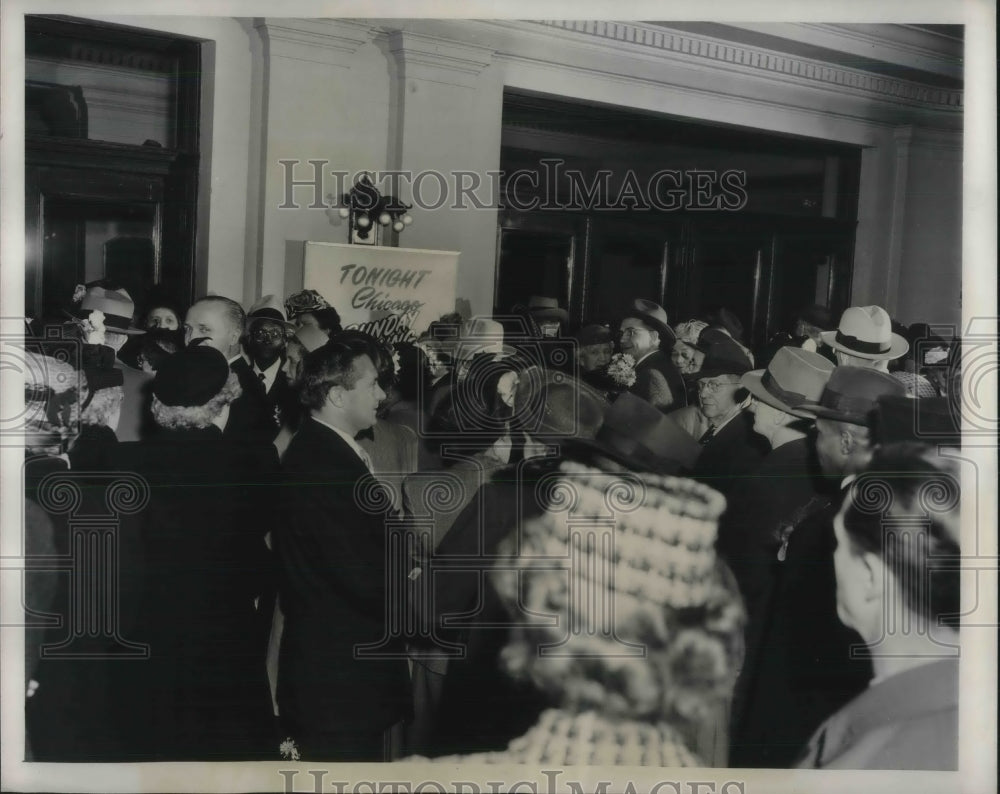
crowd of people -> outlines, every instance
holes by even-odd
[[[259,760],[390,761],[409,757],[487,762],[762,767],[955,769],[957,760],[958,623],[959,477],[950,450],[958,446],[959,345],[922,326],[900,327],[879,306],[850,306],[835,324],[825,307],[808,307],[763,349],[751,350],[736,314],[722,307],[671,325],[662,306],[639,297],[619,319],[576,324],[553,298],[534,296],[502,316],[441,316],[409,341],[390,343],[343,324],[336,308],[315,291],[263,297],[247,310],[230,298],[209,294],[185,308],[157,290],[136,304],[126,291],[106,280],[79,287],[60,324],[34,328],[27,356],[26,551],[38,564],[27,572],[26,715],[28,758],[41,761]],[[127,506],[108,495],[124,480],[134,494]]]

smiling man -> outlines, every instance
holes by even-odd
[[[665,310],[654,302],[637,298],[619,326],[620,350],[634,359],[636,379],[629,391],[664,412],[686,405],[686,394],[683,381],[672,362],[668,351],[675,341],[675,334],[669,325]]]
[[[284,520],[275,537],[279,561],[280,597],[286,620],[281,641],[277,699],[286,732],[297,742],[303,760],[384,761],[386,732],[409,715],[411,707],[409,674],[402,641],[388,640],[380,647],[381,658],[359,658],[357,646],[382,642],[393,605],[387,602],[387,575],[401,567],[388,564],[385,515],[360,504],[358,494],[373,494],[370,459],[353,438],[375,423],[377,406],[384,397],[367,345],[361,339],[339,336],[305,356],[300,398],[310,414],[289,445],[283,461],[284,472],[281,499]]]

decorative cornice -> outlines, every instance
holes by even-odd
[[[389,50],[396,59],[401,80],[416,79],[464,87],[474,87],[479,76],[492,62],[495,51],[491,48],[461,43],[442,37],[408,31],[388,31]]]
[[[755,70],[759,72],[822,85],[841,92],[854,92],[878,98],[886,101],[961,112],[963,103],[963,91],[936,87],[839,66],[761,48],[688,33],[675,32],[663,27],[613,21],[573,20],[539,20],[531,23],[572,33],[673,55],[678,55],[724,66]]]
[[[373,30],[370,24],[339,20],[305,19],[300,20],[290,19],[274,20],[269,18],[256,20],[255,25],[267,45],[269,56],[350,68],[353,55],[372,39]]]

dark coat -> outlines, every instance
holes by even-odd
[[[371,476],[358,455],[336,432],[311,418],[306,418],[283,458],[282,523],[274,537],[279,566],[279,592],[285,620],[279,659],[278,703],[283,722],[292,736],[329,734],[354,730],[360,733],[379,732],[410,715],[409,675],[403,638],[388,636],[387,611],[401,608],[390,602],[389,591],[399,592],[410,568],[389,560],[385,513],[361,509],[355,487]],[[359,658],[355,646],[378,643],[388,637],[380,652],[390,658]]]
[[[700,481],[728,497],[744,478],[759,466],[768,450],[766,441],[753,430],[753,415],[744,410],[722,427],[711,440],[706,443],[693,468],[692,477]]]
[[[728,563],[738,582],[747,609],[746,654],[734,701],[734,724],[738,724],[743,691],[755,674],[757,654],[760,650],[760,634],[772,604],[782,565],[779,555],[785,555],[784,542],[793,527],[811,512],[829,502],[812,444],[804,438],[783,444],[769,453],[758,467],[734,487],[725,512],[720,521],[717,548],[720,557]]]
[[[127,365],[117,358],[114,363],[114,367],[123,373],[123,398],[118,425],[115,432],[119,440],[126,442],[134,442],[146,437],[154,428],[150,411],[152,396],[151,387],[153,375]]]
[[[740,724],[734,726],[730,758],[731,766],[784,768],[793,763],[819,724],[863,690],[872,676],[871,661],[864,656],[851,659],[851,648],[865,648],[859,634],[843,625],[837,614],[833,552],[835,545],[832,522],[839,506],[839,495],[807,516],[791,532],[757,647],[752,675],[745,685],[745,701]]]
[[[536,498],[536,482],[558,466],[559,460],[528,461],[498,470],[476,493],[445,535],[434,554],[422,580],[434,586],[433,597],[425,601],[433,606],[434,638],[463,647],[465,658],[449,660],[427,755],[441,755],[503,749],[507,743],[527,730],[547,704],[534,685],[512,681],[500,668],[499,657],[508,640],[507,613],[489,578],[498,544],[523,521],[541,513],[543,508]],[[462,570],[448,569],[448,559],[464,558]]]
[[[924,664],[889,676],[869,687],[828,720],[816,731],[798,765],[803,768],[848,769],[937,770],[949,771],[958,769],[958,705],[959,665],[956,657]]]
[[[255,439],[270,443],[277,434],[280,425],[275,421],[273,407],[269,403],[262,383],[254,373],[251,365],[241,356],[230,365],[230,369],[237,375],[242,391],[242,395],[230,404],[230,415],[224,431],[225,437],[238,440]]]
[[[687,396],[683,378],[674,366],[668,353],[658,349],[635,366],[636,380],[629,391],[665,412],[685,406],[687,402]]]
[[[133,724],[135,757],[169,760],[247,760],[275,758],[276,748],[264,651],[254,629],[258,621],[255,603],[268,577],[268,561],[263,535],[272,525],[266,506],[267,483],[262,483],[257,461],[213,426],[199,430],[161,430],[154,439],[135,445],[123,445],[123,463],[148,481],[152,495],[147,509],[135,517],[143,540],[143,578],[130,589],[142,592],[142,609],[131,634],[150,645],[151,658],[138,665],[125,693],[134,701],[122,720]],[[126,559],[122,565],[135,570]]]

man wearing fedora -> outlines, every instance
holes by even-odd
[[[535,321],[543,338],[554,338],[562,335],[562,330],[569,317],[567,311],[560,307],[557,298],[533,295],[529,298],[527,306],[528,312]]]
[[[798,347],[787,346],[779,349],[765,369],[744,373],[740,384],[750,392],[754,431],[766,439],[771,449],[758,467],[737,483],[730,495],[729,503],[720,523],[717,547],[720,556],[728,562],[739,583],[748,613],[747,648],[757,650],[757,639],[772,597],[779,559],[785,555],[784,545],[798,515],[804,516],[826,501],[821,485],[815,452],[807,435],[812,418],[801,410],[803,406],[817,405],[834,367],[824,356]],[[737,687],[734,708],[734,735],[739,733],[743,693],[755,667],[755,659],[747,657]]]
[[[114,368],[122,373],[124,395],[118,424],[115,433],[119,441],[126,442],[138,441],[147,434],[150,425],[149,412],[152,376],[123,362],[117,355],[130,337],[145,333],[133,325],[134,303],[127,291],[107,279],[89,283],[84,289],[78,305],[71,314],[81,320],[89,320],[94,311],[103,314],[105,344],[115,351]]]
[[[686,395],[683,380],[670,359],[669,350],[675,339],[674,330],[669,326],[666,311],[654,302],[637,298],[619,326],[620,347],[622,352],[631,356],[635,361],[635,381],[629,391],[662,411],[666,412],[686,405]]]
[[[698,439],[702,450],[691,476],[728,496],[739,480],[758,466],[767,450],[762,438],[753,432],[753,416],[746,409],[748,396],[740,381],[741,377],[752,369],[752,363],[740,345],[725,333],[717,332],[705,349],[705,358],[701,368],[695,375],[698,385],[699,411],[707,422],[707,428]],[[703,338],[711,329],[702,332]]]
[[[863,646],[861,636],[844,626],[837,614],[835,574],[833,564],[834,539],[832,524],[842,495],[821,502],[791,528],[764,624],[758,635],[749,637],[757,647],[747,648],[747,658],[754,661],[754,669],[748,670],[741,724],[733,739],[730,761],[733,766],[784,767],[792,763],[819,724],[865,688],[872,677],[871,661],[866,657],[852,658],[851,648]],[[801,413],[816,418],[815,450],[824,477],[840,485],[841,493],[870,462],[874,449],[870,426],[871,416],[882,396],[905,396],[905,387],[886,373],[869,368],[841,366],[834,369],[817,405],[799,405]]]
[[[904,337],[892,331],[892,322],[887,312],[877,305],[847,308],[842,315],[836,331],[822,332],[821,337],[823,342],[834,351],[839,366],[866,367],[888,373],[888,362],[899,358],[906,354],[909,344]]]

